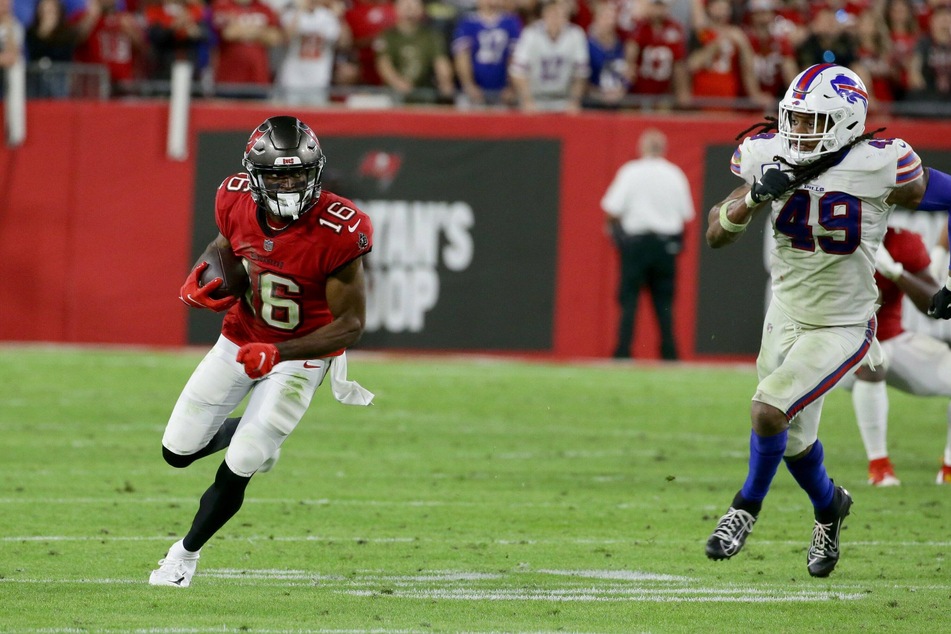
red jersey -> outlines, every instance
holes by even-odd
[[[911,231],[889,227],[882,243],[896,263],[900,263],[909,274],[916,274],[928,268],[930,264],[930,256],[920,235]],[[883,342],[904,332],[902,325],[902,302],[904,294],[894,282],[876,272],[875,279],[882,296],[882,304],[877,313],[878,325],[877,339]]]
[[[127,12],[113,12],[102,14],[85,41],[78,45],[74,52],[74,60],[81,63],[102,64],[107,66],[112,82],[133,79],[135,67],[134,49],[132,40],[122,27],[122,21],[136,20],[135,15]],[[86,12],[77,12],[70,21],[74,25],[82,19]]]
[[[772,96],[780,96],[784,94],[787,84],[782,73],[783,60],[794,56],[795,52],[793,47],[786,37],[779,35],[769,34],[762,36],[751,30],[747,30],[746,33],[753,50],[753,67],[760,89]]]
[[[865,68],[871,79],[871,94],[879,101],[888,102],[895,101],[892,89],[893,60],[889,56],[885,56],[881,50],[859,45],[856,50],[856,56],[858,60]]]
[[[317,205],[280,232],[267,231],[260,225],[258,205],[251,198],[248,173],[239,173],[224,179],[217,192],[215,207],[216,220],[219,230],[229,241],[236,254],[245,259],[251,283],[249,296],[230,308],[223,321],[222,334],[239,346],[251,342],[275,343],[305,335],[333,321],[326,297],[326,284],[329,276],[371,250],[373,231],[370,219],[349,200],[327,191],[321,193]],[[341,350],[327,356],[340,355]]]
[[[378,3],[374,2],[357,3],[345,13],[345,20],[352,33],[355,48],[361,70],[361,83],[372,85],[378,85],[382,83],[375,66],[376,54],[372,46],[374,39],[385,30],[395,25],[396,21],[396,14],[394,6],[391,2]]]
[[[648,20],[640,20],[636,22],[629,38],[639,46],[638,57],[635,61],[636,71],[636,81],[631,89],[632,93],[655,95],[668,94],[671,90],[671,86],[674,64],[683,60],[686,56],[686,38],[683,26],[675,20],[668,18],[658,24]]]
[[[231,0],[215,0],[212,6],[212,25],[219,38],[218,48],[219,56],[215,77],[216,81],[226,83],[272,84],[268,46],[258,42],[228,41],[221,38],[221,34],[227,24],[233,20],[256,25],[260,27],[269,26],[280,28],[279,18],[270,7],[259,0],[253,0],[248,4],[241,4]]]
[[[733,41],[726,37],[719,35],[713,28],[705,28],[696,32],[697,48],[702,48],[714,41],[718,41],[718,49],[711,61],[705,66],[693,72],[693,92],[695,96],[706,97],[739,97],[742,92],[739,74],[739,51]]]
[[[907,65],[903,62],[909,59],[914,55],[918,39],[917,33],[910,34],[906,34],[891,32],[892,54],[892,62],[895,67],[899,69],[898,86],[903,90],[907,89],[908,80],[907,73]]]

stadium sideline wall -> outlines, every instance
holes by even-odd
[[[762,240],[751,235],[731,252],[706,249],[702,237],[710,204],[739,184],[726,165],[737,133],[757,119],[725,113],[691,116],[671,115],[464,113],[440,110],[368,111],[282,109],[263,104],[197,103],[190,113],[189,159],[181,162],[166,158],[167,109],[164,102],[29,102],[27,143],[16,149],[0,147],[0,340],[176,346],[208,340],[176,295],[198,247],[213,237],[210,179],[240,170],[243,142],[255,125],[273,114],[293,114],[313,125],[322,141],[342,194],[387,212],[374,253],[389,295],[378,302],[377,326],[362,343],[367,348],[518,352],[566,358],[608,356],[614,344],[616,255],[604,232],[599,200],[619,165],[635,156],[637,136],[650,125],[668,134],[671,159],[683,168],[693,186],[698,217],[689,227],[679,267],[676,323],[683,358],[750,358],[758,338],[765,273],[760,263]],[[951,155],[951,123],[890,121],[887,136],[899,136],[942,159]],[[397,237],[437,231],[439,257],[422,268],[398,248]],[[639,315],[635,354],[655,358],[656,334],[649,301],[643,301]],[[462,218],[455,228],[419,226],[401,234],[393,218]],[[427,301],[417,312],[407,309],[421,293]],[[400,291],[396,280],[423,280]],[[468,232],[468,239],[452,244],[460,231]],[[415,205],[420,215],[399,215]],[[397,320],[387,311],[407,311]]]

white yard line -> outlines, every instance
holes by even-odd
[[[395,575],[377,571],[360,571],[348,576],[322,574],[316,571],[269,569],[248,570],[211,568],[201,571],[201,579],[225,581],[242,585],[315,586],[325,591],[380,600],[391,598],[425,600],[587,602],[663,602],[794,603],[861,600],[868,597],[867,584],[838,585],[835,590],[823,590],[810,587],[792,589],[785,583],[705,586],[699,579],[626,570],[518,570],[501,573],[490,573],[444,570],[423,571],[413,575]],[[0,583],[50,584],[145,584],[145,579],[27,579],[3,578]],[[525,588],[525,576],[545,578],[545,588]]]

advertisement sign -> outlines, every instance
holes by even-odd
[[[367,259],[368,298],[366,331],[358,347],[378,349],[491,350],[547,351],[552,348],[558,215],[560,142],[536,139],[518,140],[430,139],[394,137],[320,137],[328,161],[323,186],[354,201],[374,223],[374,247]],[[199,134],[195,196],[193,253],[196,259],[216,233],[213,210],[215,189],[226,176],[242,170],[240,160],[247,137],[246,132],[219,132]],[[217,337],[221,317],[201,311],[189,311],[189,343],[208,343]]]

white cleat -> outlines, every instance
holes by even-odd
[[[884,474],[876,478],[870,477],[868,481],[869,484],[876,487],[892,487],[901,485],[901,481],[893,474]]]
[[[160,567],[150,573],[149,584],[155,586],[170,586],[183,588],[188,587],[197,567],[198,557],[191,559],[183,559],[167,556],[158,562]]]

